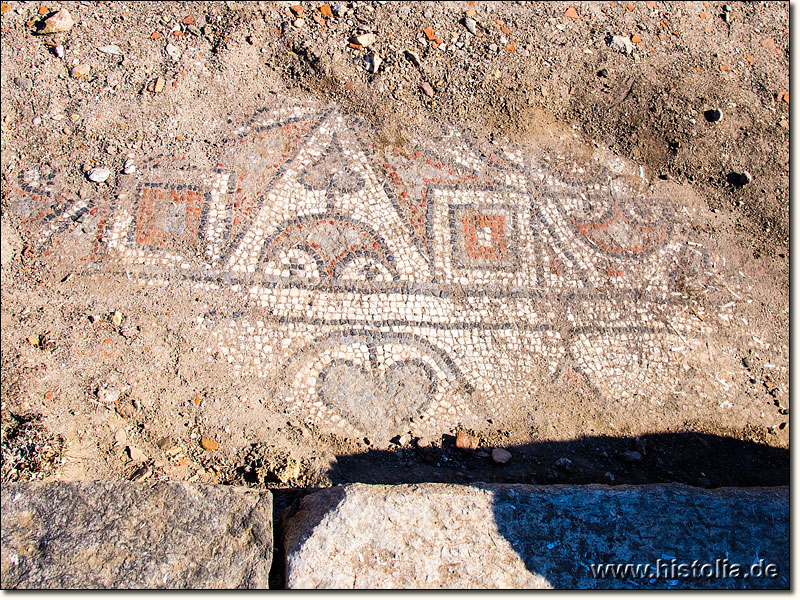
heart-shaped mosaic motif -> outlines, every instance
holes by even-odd
[[[319,396],[324,403],[347,419],[353,426],[372,435],[394,435],[413,418],[418,417],[426,410],[438,388],[436,376],[432,369],[421,360],[409,360],[397,362],[387,368],[377,368],[369,370],[348,360],[333,361],[320,373]]]

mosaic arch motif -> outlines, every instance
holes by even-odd
[[[396,147],[377,145],[369,126],[334,109],[304,105],[263,110],[230,134],[215,166],[199,166],[182,157],[155,156],[134,175],[122,175],[111,195],[82,201],[59,195],[46,168],[35,166],[20,174],[12,209],[38,231],[42,252],[61,260],[119,270],[157,286],[180,278],[205,291],[206,298],[220,290],[239,299],[233,320],[212,310],[195,325],[209,339],[208,352],[239,374],[280,380],[279,399],[308,422],[349,435],[392,435],[405,428],[448,427],[465,415],[482,415],[521,403],[530,403],[566,372],[581,374],[599,393],[624,405],[643,389],[653,398],[670,393],[679,375],[675,355],[706,327],[682,307],[681,278],[690,264],[700,276],[709,267],[702,253],[679,235],[675,215],[653,205],[622,176],[595,164],[590,171],[560,159],[509,147],[486,155],[463,133],[444,129],[438,137]]]

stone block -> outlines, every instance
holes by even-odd
[[[709,490],[678,485],[620,486],[558,486],[425,484],[388,486],[356,484],[315,493],[303,499],[299,511],[286,522],[286,585],[295,588],[789,588],[789,513],[788,488],[732,488]],[[718,570],[737,563],[749,567],[763,559],[761,570],[774,563],[777,577],[706,578],[701,564],[719,565]],[[653,576],[599,577],[592,573],[592,564],[649,564],[663,569]],[[697,577],[681,577],[680,571],[693,563]]]
[[[4,588],[267,588],[272,555],[272,500],[269,492],[256,492],[245,488],[187,484],[183,482],[138,483],[122,482],[40,482],[7,485],[2,488],[2,511],[0,577]]]

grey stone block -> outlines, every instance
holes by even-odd
[[[286,583],[292,588],[789,588],[789,488],[735,488],[708,490],[677,485],[623,486],[557,486],[421,484],[390,486],[353,485],[323,491],[304,498],[299,510],[286,524]],[[653,568],[661,561],[662,570],[657,576],[601,578],[592,574],[592,563],[650,563]],[[762,568],[774,562],[778,577],[706,578],[704,564],[731,567],[735,562],[749,567],[763,559]],[[681,577],[695,560],[695,578]]]
[[[151,483],[109,482],[54,482],[5,485],[2,489],[2,511],[0,577],[3,588],[267,588],[272,555],[272,499],[268,492],[260,493],[243,488],[188,484],[183,482]]]

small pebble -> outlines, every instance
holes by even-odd
[[[147,460],[146,454],[140,449],[136,447],[132,446],[128,446],[126,449],[128,454],[130,458],[133,462],[143,462]]]
[[[304,27],[305,25],[305,19],[301,18],[298,18],[294,20],[293,25],[295,28],[300,29]]]
[[[465,17],[464,24],[468,31],[473,35],[477,35],[476,31],[477,23],[475,20],[469,17]]]
[[[369,73],[377,73],[378,70],[382,61],[381,57],[377,54],[373,53],[369,55],[365,59],[367,64],[366,68]]]
[[[176,446],[170,437],[164,437],[157,442],[157,446],[163,451],[167,451]]]
[[[168,55],[172,60],[177,61],[181,58],[181,53],[180,49],[176,46],[170,43],[168,43],[165,48]]]
[[[637,462],[641,461],[643,457],[641,453],[636,451],[625,451],[618,454],[618,458],[619,458],[625,462]]]
[[[164,90],[165,84],[165,79],[160,76],[155,80],[153,89],[155,93],[160,93]]]
[[[123,316],[121,312],[119,311],[115,311],[112,316],[111,319],[112,324],[116,327],[119,327],[121,324]]]
[[[57,58],[63,58],[64,56],[64,46],[59,44],[54,47],[53,50],[54,53]]]
[[[112,386],[103,385],[97,389],[96,394],[98,401],[108,405],[116,403],[121,394],[120,390]]]
[[[31,90],[33,86],[33,82],[29,79],[24,77],[14,77],[13,81],[22,91],[27,92]]]
[[[488,48],[490,52],[497,52],[498,48],[497,44],[493,43],[491,43]]]
[[[370,46],[376,42],[376,38],[375,34],[371,33],[366,33],[351,37],[351,40],[353,43],[358,44],[365,48]]]
[[[131,474],[129,480],[133,482],[139,482],[144,480],[151,475],[152,471],[148,464],[143,464]]]
[[[201,438],[200,444],[203,449],[209,451],[217,450],[219,447],[219,443],[215,440],[207,438]]]
[[[121,446],[125,444],[127,440],[127,435],[125,429],[121,428],[116,431],[115,436],[115,442]]]
[[[70,31],[74,24],[74,21],[69,12],[63,8],[44,21],[44,26],[40,33],[45,34],[50,34],[66,32]]]
[[[432,87],[428,82],[424,81],[420,84],[420,87],[427,96],[432,97],[436,94]]]
[[[114,45],[106,45],[97,48],[97,50],[103,53],[108,54],[120,56],[124,54],[118,46]]]
[[[608,36],[607,41],[608,45],[613,49],[625,54],[631,54],[634,49],[634,45],[628,37],[622,36]]]
[[[123,173],[126,174],[131,174],[135,173],[137,169],[135,165],[131,159],[129,159],[125,161],[123,168]]]
[[[78,79],[88,76],[90,70],[90,66],[85,64],[79,64],[72,68],[70,73],[73,78]]]
[[[507,464],[511,460],[512,456],[510,452],[504,449],[500,448],[494,448],[491,453],[492,461],[498,464]]]

